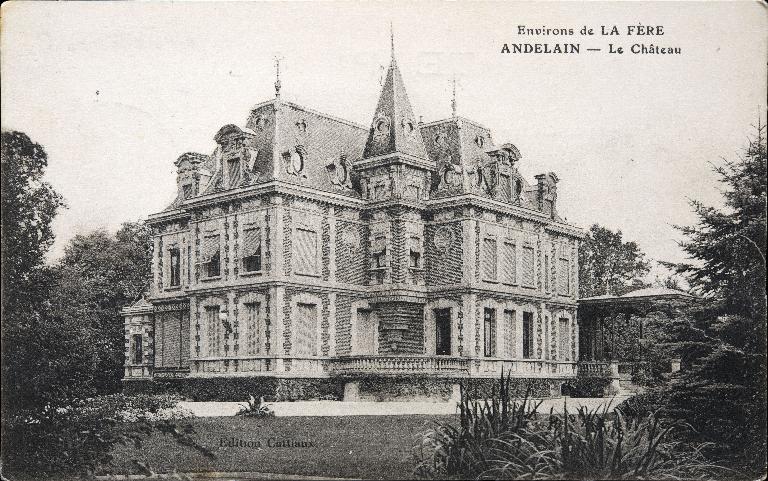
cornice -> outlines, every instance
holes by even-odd
[[[432,171],[436,169],[436,164],[432,161],[396,151],[395,153],[385,154],[356,161],[353,165],[356,170],[361,170],[387,166],[394,164],[401,164]]]

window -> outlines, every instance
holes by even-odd
[[[435,321],[435,355],[451,355],[451,311],[448,307],[443,309],[434,309]]]
[[[502,274],[504,282],[512,284],[516,283],[516,265],[517,261],[516,256],[516,246],[512,243],[506,242],[503,244],[502,261]]]
[[[515,179],[515,201],[519,201],[521,198],[523,188],[522,183],[519,179]]]
[[[373,198],[374,200],[378,200],[384,198],[385,188],[386,187],[382,184],[376,184],[374,187]]]
[[[495,281],[497,278],[497,243],[496,239],[490,238],[485,238],[483,245],[483,279]]]
[[[489,308],[484,308],[484,357],[493,357],[496,353],[496,313],[495,309]]]
[[[201,261],[203,265],[204,275],[207,277],[216,277],[220,276],[220,237],[218,233],[204,237],[204,239],[201,257]]]
[[[247,350],[249,354],[261,354],[261,337],[262,323],[260,317],[260,303],[254,302],[245,304],[247,337]]]
[[[241,176],[240,161],[239,159],[231,159],[227,161],[229,181],[229,186],[232,188],[239,186]]]
[[[377,350],[376,347],[377,325],[375,319],[370,310],[366,309],[357,309],[357,319],[356,334],[354,350],[354,354],[376,354]]]
[[[522,267],[523,283],[527,286],[534,286],[535,279],[534,272],[534,248],[526,246],[522,250]]]
[[[134,364],[141,364],[143,361],[143,355],[142,334],[134,334],[132,337],[132,351],[131,362]]]
[[[512,201],[511,192],[511,184],[509,175],[502,174],[500,175],[501,193],[502,199],[506,201]]]
[[[570,292],[570,271],[569,260],[566,258],[562,258],[559,260],[558,273],[558,290],[560,295],[568,295]]]
[[[421,268],[421,242],[419,238],[415,237],[411,237],[409,240],[409,264],[411,268]]]
[[[570,343],[569,322],[569,318],[559,318],[559,360],[570,360]]]
[[[386,267],[386,237],[379,237],[375,239],[372,247],[373,263],[375,268],[382,268]]]
[[[515,358],[517,354],[516,344],[517,340],[516,323],[516,310],[504,310],[503,314],[504,316],[505,332],[504,342],[508,357]]]
[[[317,329],[317,305],[300,303],[297,306],[297,315],[295,329],[295,342],[293,349],[296,356],[318,356]]]
[[[220,323],[219,314],[220,306],[216,305],[205,306],[205,317],[208,334],[208,354],[214,356],[219,355],[220,331],[218,327]]]
[[[250,228],[244,230],[243,249],[243,268],[245,272],[257,272],[262,270],[261,232],[260,228]]]
[[[192,185],[190,184],[186,184],[182,186],[182,195],[183,199],[187,199],[191,197],[192,197]]]
[[[523,358],[528,359],[532,358],[533,344],[533,313],[529,312],[523,312],[523,330],[522,334],[523,348]]]
[[[318,260],[317,237],[317,233],[313,231],[304,229],[297,228],[295,232],[295,236],[293,245],[296,270],[296,274],[313,275],[318,275]]]
[[[181,257],[179,248],[173,248],[169,250],[170,262],[170,287],[179,286],[181,282]]]

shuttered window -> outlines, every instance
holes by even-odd
[[[201,262],[204,267],[204,274],[208,277],[215,277],[220,275],[220,237],[218,233],[204,237],[201,253]]]
[[[517,344],[516,314],[516,310],[504,310],[504,343],[507,356],[511,358],[517,357],[516,342]]]
[[[568,295],[570,292],[570,271],[569,260],[565,258],[561,258],[559,261],[558,270],[558,293],[561,295]]]
[[[317,328],[317,306],[314,304],[297,304],[297,316],[295,328],[295,344],[292,348],[296,356],[314,356],[318,355]]]
[[[533,286],[535,281],[534,268],[534,249],[531,247],[523,247],[522,252],[522,266],[523,284],[529,286]]]
[[[309,230],[301,229],[296,229],[295,236],[293,240],[295,264],[297,274],[317,275],[318,271],[317,232]]]
[[[261,232],[260,228],[250,228],[245,230],[244,229],[243,248],[243,267],[246,272],[256,272],[262,270]]]
[[[502,270],[502,281],[508,283],[512,284],[516,283],[516,246],[512,243],[505,242],[502,246],[502,262],[501,266]]]
[[[247,343],[248,353],[253,355],[261,353],[261,346],[262,322],[260,318],[260,303],[248,303],[244,305],[246,309]]]
[[[241,171],[240,166],[240,159],[234,159],[227,162],[228,166],[229,186],[232,188],[239,186],[241,174],[240,176]]]
[[[570,360],[570,340],[569,323],[567,318],[559,318],[559,360]]]
[[[483,244],[483,275],[484,279],[496,281],[497,277],[497,240],[490,238],[485,238]]]

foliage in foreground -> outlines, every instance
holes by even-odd
[[[674,439],[674,432],[685,428],[682,424],[664,422],[654,414],[635,418],[626,417],[619,409],[610,414],[608,406],[591,411],[583,407],[574,414],[565,409],[563,414],[543,415],[537,412],[538,405],[529,402],[528,393],[522,400],[509,397],[509,379],[501,376],[498,392],[489,399],[474,399],[463,392],[460,407],[460,426],[442,422],[425,435],[417,451],[416,473],[420,478],[437,479],[710,479],[726,476],[732,477],[725,469],[708,462],[700,451],[706,446],[682,443]]]
[[[251,417],[267,417],[274,416],[273,410],[266,404],[263,396],[257,400],[254,396],[250,396],[250,397],[246,404],[241,406],[237,414],[238,416]]]
[[[77,400],[58,407],[49,406],[42,411],[37,409],[20,413],[12,418],[4,420],[4,443],[3,462],[6,473],[35,474],[40,477],[93,473],[100,467],[112,461],[111,451],[118,445],[133,445],[141,449],[143,440],[154,432],[160,432],[173,438],[178,444],[192,448],[209,457],[213,456],[211,452],[194,441],[192,426],[182,422],[192,414],[175,408],[179,400],[171,396],[154,396],[148,395],[128,396],[117,394]]]

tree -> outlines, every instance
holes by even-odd
[[[620,295],[629,291],[646,286],[642,279],[650,270],[650,264],[635,242],[623,242],[621,230],[614,232],[604,227],[594,224],[581,244],[579,251],[579,275],[580,297],[587,297],[606,294],[613,294]]]
[[[15,389],[29,373],[25,357],[31,354],[24,349],[24,341],[37,334],[39,325],[48,315],[48,296],[54,277],[50,269],[44,265],[44,257],[54,240],[51,224],[59,208],[65,206],[63,199],[50,184],[42,180],[48,161],[46,151],[21,131],[2,132],[1,140],[2,174],[2,214],[2,355],[3,415],[11,406]]]
[[[139,297],[146,289],[150,273],[149,233],[146,225],[141,222],[123,224],[116,234],[112,235],[101,229],[85,235],[77,235],[70,242],[56,268],[58,281],[52,296],[52,305],[57,318],[67,325],[77,324],[86,330],[89,341],[88,351],[92,352],[92,362],[88,365],[89,373],[85,378],[90,381],[85,393],[91,395],[118,392],[124,358],[124,344],[123,321],[120,313],[121,309]]]
[[[685,263],[667,265],[686,277],[691,286],[708,297],[688,313],[691,321],[682,332],[668,331],[659,344],[668,346],[688,363],[672,380],[659,398],[663,400],[664,410],[671,416],[684,419],[694,428],[697,438],[713,442],[716,447],[714,454],[720,457],[735,459],[756,474],[764,473],[766,454],[766,266],[766,149],[765,126],[758,125],[756,134],[750,139],[743,155],[714,168],[723,187],[724,209],[707,206],[694,200],[690,203],[698,217],[697,226],[679,227],[687,239],[680,244],[692,261]]]

